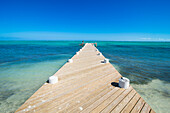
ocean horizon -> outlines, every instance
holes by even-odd
[[[79,45],[82,41],[51,41],[53,40],[45,41],[38,41],[40,40],[29,41],[23,40],[25,41],[0,41],[0,112],[5,112],[7,113],[14,112],[33,94],[47,81],[48,77],[52,76],[62,66],[66,63],[68,59],[72,57],[81,47]],[[122,76],[129,78],[132,86],[156,112],[161,113],[167,113],[170,105],[170,42],[144,41],[84,41],[89,43],[93,42],[97,42],[98,48],[106,58],[110,59],[110,63],[117,69]]]

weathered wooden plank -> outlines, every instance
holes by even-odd
[[[110,92],[109,92],[102,97],[94,103],[92,104],[82,111],[82,113],[86,113],[89,112],[99,106],[102,102],[103,104],[101,106],[103,107],[104,106],[108,103],[106,102],[104,103],[104,101],[110,97],[110,96],[114,94],[115,95],[114,98],[115,98],[125,90],[119,88],[115,88],[115,91],[114,89]],[[94,111],[92,111],[92,112],[93,112]]]
[[[92,88],[97,88],[97,86],[101,85],[99,84],[104,84],[104,82],[100,79],[96,80],[92,83],[90,84],[89,84],[83,88],[85,90],[83,91],[79,89],[78,90],[79,93],[80,91],[82,95],[79,97],[80,100],[81,96],[84,96],[86,94],[81,92],[88,92],[86,91],[89,90]],[[113,75],[111,74],[107,76],[103,76],[103,80],[106,82],[106,81],[111,79],[112,77],[113,79]],[[55,106],[57,102],[58,104],[58,101],[56,102],[54,102],[47,105],[47,106],[51,107],[53,103],[54,107]],[[71,95],[76,96],[78,93],[74,91],[74,94]],[[69,106],[73,104],[72,103],[64,103],[68,105],[69,104]],[[64,105],[59,107],[61,107],[61,108],[65,109],[67,109],[62,106],[66,106]],[[108,77],[109,76],[111,77]],[[85,87],[86,87],[86,88],[85,89]],[[61,110],[62,109],[60,109],[60,110]]]
[[[149,105],[146,103],[145,104],[143,108],[142,107],[141,113],[149,113],[150,109],[151,110]]]
[[[140,112],[140,111],[144,104],[145,103],[143,99],[141,97],[139,100],[132,110],[131,113],[136,113]]]
[[[63,111],[69,112],[74,109],[81,107],[84,109],[85,108],[87,108],[83,105],[84,106],[79,106],[82,104],[86,104],[84,103],[88,104],[85,102],[92,102],[89,100],[92,100],[92,98],[97,98],[97,94],[95,90],[95,94],[91,94],[86,96],[87,95],[81,95],[83,96],[79,98],[80,102],[81,103],[76,104],[78,103],[70,103],[70,107],[69,107]],[[107,85],[108,86],[104,88],[106,88],[106,91],[109,91],[113,89],[109,88],[110,86],[110,82],[113,80],[115,80],[111,78],[109,81],[104,81],[107,83],[102,83]]]
[[[87,78],[87,74],[90,74],[85,72],[84,71],[84,75],[82,77],[81,75],[75,78],[74,77],[71,81],[70,79],[66,80],[66,82],[64,83],[60,83],[59,86],[51,87],[50,86],[54,86],[52,85],[48,86],[50,87],[48,88],[44,88],[40,91],[41,93],[36,94],[36,96],[29,99],[31,100],[27,102],[30,103],[28,102],[33,101],[35,102],[42,99],[43,101],[46,95],[46,97],[48,97],[54,93],[56,90],[59,94],[59,90],[61,92],[60,90],[66,90],[71,88],[69,87],[73,88],[73,87],[78,85],[81,83],[79,82],[76,81],[82,81],[80,82],[83,83],[82,79],[85,80],[87,80],[84,78]],[[103,68],[98,68],[100,69],[97,73],[93,71],[87,70],[92,74],[94,75],[95,73],[98,74],[102,71],[108,72],[108,74],[113,71],[111,70],[106,69],[108,68],[108,66],[104,68],[102,69]],[[95,78],[98,76],[90,76],[91,79],[88,80],[92,80],[92,77]],[[76,79],[78,80],[75,81],[75,79]],[[95,70],[94,67],[93,70]],[[60,85],[61,84],[63,85]],[[63,87],[64,86],[66,87]],[[56,93],[55,94],[56,96]],[[43,96],[40,96],[41,95]]]
[[[131,100],[136,93],[137,92],[133,89],[120,103],[114,108],[113,109],[111,112],[112,113],[117,113],[121,111],[128,103],[130,100],[130,98]]]
[[[115,108],[118,103],[119,105],[119,103],[123,98],[124,100],[124,96],[125,97],[131,92],[132,88],[133,87],[130,87],[127,89],[119,96],[107,106],[100,112],[102,113],[106,113],[110,112],[113,108]],[[112,98],[113,97],[109,98],[111,101]]]
[[[152,109],[151,108],[150,113],[157,113]]]
[[[126,108],[122,108],[124,109],[120,112],[125,113],[126,113],[130,112],[132,108],[133,108],[140,98],[140,96],[141,95],[137,94],[132,98],[133,99],[129,101],[131,102],[127,103],[128,104],[124,107]]]
[[[74,109],[70,111],[74,113],[75,112],[79,112],[80,111],[79,107],[80,107],[84,109],[83,110],[85,109],[84,113],[86,110],[87,109],[89,109],[87,107],[91,105],[97,101],[99,101],[99,99],[103,96],[105,95],[102,94],[97,94],[99,95],[95,95],[92,99],[90,96],[88,101],[86,100],[79,105],[80,106],[78,107],[72,108]],[[108,91],[109,89],[110,92],[109,92],[107,92],[111,94],[111,92],[110,89],[111,90],[119,90],[117,89],[118,88],[114,89],[114,87],[109,84],[107,88]],[[105,94],[107,94],[106,92]],[[114,93],[114,92],[113,91],[113,93]]]
[[[96,81],[99,80],[104,77],[108,77],[105,75],[101,75],[103,76],[96,77],[96,78],[89,81],[84,84],[81,84],[74,88],[66,90],[67,91],[62,90],[62,93],[61,91],[59,95],[58,93],[58,95],[54,93],[52,97],[48,98],[47,96],[47,101],[45,103],[41,102],[40,105],[35,105],[39,107],[36,109],[36,108],[33,109],[39,110],[37,109],[41,110],[45,107],[45,108],[50,104],[56,102],[60,101],[58,100],[62,100],[62,99],[67,97],[73,95],[78,92],[83,92],[81,90],[85,89],[92,85],[95,85],[97,83],[98,84],[100,83]],[[112,77],[111,74],[110,77]]]

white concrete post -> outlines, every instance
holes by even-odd
[[[129,88],[130,80],[129,79],[125,77],[121,77],[119,80],[119,85],[120,87],[125,89]]]
[[[54,84],[58,82],[58,77],[56,76],[53,76],[49,77],[49,82],[50,84]]]
[[[104,63],[109,63],[109,59],[104,59]]]
[[[73,63],[73,60],[71,59],[68,60],[69,63]]]

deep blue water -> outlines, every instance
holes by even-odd
[[[151,43],[147,42],[144,43],[140,42],[136,43],[136,44],[131,42],[119,43],[114,42],[106,46],[106,45],[99,46],[98,48],[103,52],[104,56],[109,58],[110,60],[111,58],[111,63],[116,65],[119,66],[121,74],[130,78],[132,78],[131,81],[132,82],[137,84],[141,84],[150,82],[153,79],[158,79],[166,82],[170,82],[170,43],[165,42],[163,43],[157,42]]]

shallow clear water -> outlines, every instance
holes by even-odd
[[[77,45],[81,42],[68,41],[22,41],[1,41],[0,44],[0,112],[13,112],[21,105],[47,80],[49,76],[53,75],[62,65],[81,48]],[[134,87],[156,112],[165,113],[168,109],[170,105],[170,43],[168,42],[98,42],[98,49],[102,52],[104,56],[110,59],[110,61],[121,74],[126,77],[130,78],[132,86]]]

